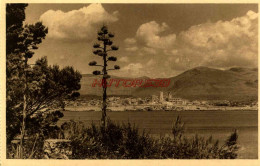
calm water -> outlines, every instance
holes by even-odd
[[[238,129],[239,136],[238,140],[240,147],[239,154],[239,158],[254,159],[258,158],[258,116],[257,111],[189,111],[175,112],[155,111],[153,112],[108,112],[107,114],[111,120],[119,122],[128,122],[135,123],[140,129],[144,129],[154,135],[159,136],[169,135],[171,132],[172,123],[176,118],[179,114],[181,116],[182,120],[186,125],[186,136],[193,136],[196,132],[201,136],[210,137],[208,136],[212,135],[214,139],[219,139],[221,144],[224,142],[234,129]],[[89,126],[92,122],[98,123],[101,117],[101,112],[64,112],[64,116],[59,122],[59,124],[72,119],[77,120],[83,121]]]

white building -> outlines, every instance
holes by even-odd
[[[164,92],[160,91],[160,100],[158,101],[163,102],[164,100],[164,98],[163,93]]]
[[[186,105],[187,104],[187,100],[186,100],[179,98],[172,98],[167,100],[169,100],[169,102],[170,102],[177,105]]]

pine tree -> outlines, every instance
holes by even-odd
[[[95,75],[101,75],[103,76],[102,81],[103,94],[102,107],[102,115],[101,122],[104,128],[106,125],[106,117],[107,101],[106,103],[107,95],[107,79],[111,77],[108,75],[108,71],[111,70],[119,70],[120,68],[117,64],[116,66],[115,64],[113,69],[109,69],[107,68],[108,64],[107,65],[108,61],[117,61],[117,58],[113,56],[108,56],[108,52],[110,51],[114,51],[118,50],[118,47],[114,45],[113,46],[113,41],[111,40],[114,36],[114,34],[108,31],[108,30],[107,26],[103,25],[100,30],[97,34],[98,35],[97,39],[99,42],[94,44],[93,47],[95,50],[93,51],[93,55],[94,54],[101,57],[103,59],[103,63],[102,65],[98,65],[96,61],[93,61],[88,64],[91,66],[97,66],[102,67],[102,71],[97,70],[92,72]]]
[[[40,22],[28,25],[23,25],[23,21],[25,20],[25,8],[29,5],[25,4],[7,4],[6,7],[6,71],[6,103],[7,107],[6,108],[7,144],[10,144],[11,140],[16,136],[20,137],[19,145],[16,158],[23,158],[26,156],[24,153],[26,149],[24,139],[36,124],[29,123],[36,119],[41,122],[37,117],[41,116],[44,113],[43,110],[49,111],[59,101],[70,96],[76,96],[72,93],[80,89],[80,82],[81,76],[79,72],[74,70],[72,67],[66,67],[60,70],[58,65],[48,66],[46,57],[37,60],[35,64],[29,64],[28,60],[33,57],[34,51],[42,41],[48,33],[48,29]],[[36,129],[32,132],[40,132],[41,128]]]
[[[40,44],[45,37],[49,30],[40,22],[35,23],[37,24],[32,25],[28,25],[22,26],[22,22],[25,18],[25,13],[24,11],[28,4],[7,4],[6,9],[7,15],[6,13],[7,25],[7,49],[6,47],[7,53],[7,67],[13,62],[9,59],[17,56],[17,59],[20,63],[21,71],[24,81],[23,100],[22,123],[20,130],[21,134],[18,158],[22,158],[23,152],[23,142],[25,134],[25,129],[26,113],[28,105],[28,92],[27,73],[29,69],[28,66],[28,59],[32,58],[34,52],[31,50],[38,49],[37,45]],[[10,72],[7,68],[7,74],[10,74]]]

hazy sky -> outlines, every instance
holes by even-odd
[[[26,10],[26,23],[33,23],[40,20],[49,28],[49,32],[46,38],[40,46],[35,55],[33,61],[43,56],[47,56],[50,64],[58,64],[61,66],[71,65],[84,74],[93,72],[94,67],[87,66],[89,62],[101,58],[92,54],[92,46],[96,40],[96,33],[99,27],[104,23],[108,25],[110,31],[115,33],[114,43],[120,47],[119,51],[111,53],[118,57],[118,61],[110,63],[111,67],[117,64],[122,68],[118,71],[109,72],[113,75],[133,77],[141,76],[158,77],[170,77],[191,68],[199,66],[205,66],[223,69],[236,66],[247,67],[257,67],[258,13],[257,5],[235,4],[230,5],[226,4],[207,4],[203,5],[197,4],[90,4],[29,4]]]

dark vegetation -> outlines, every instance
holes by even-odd
[[[40,146],[33,146],[40,141],[39,140],[44,138],[48,132],[52,130],[52,127],[58,119],[64,115],[58,111],[63,109],[64,105],[63,100],[73,98],[79,96],[78,90],[80,89],[80,84],[81,74],[72,67],[67,67],[61,68],[57,65],[49,66],[46,57],[41,58],[32,64],[29,64],[29,60],[34,55],[34,51],[42,41],[48,33],[48,29],[40,22],[35,23],[35,24],[23,25],[23,21],[25,20],[25,8],[29,5],[25,4],[6,4],[6,18],[7,22],[6,27],[6,108],[6,129],[7,145],[8,149],[14,149],[17,151],[10,156],[17,158],[27,158],[37,156],[35,148]]]
[[[218,140],[214,141],[211,137],[206,139],[197,135],[191,138],[186,138],[184,135],[185,127],[178,116],[176,120],[173,124],[172,131],[172,137],[161,137],[157,139],[153,137],[144,131],[140,131],[136,126],[129,123],[120,125],[108,120],[107,126],[106,130],[103,126],[98,126],[93,124],[89,127],[85,127],[83,122],[70,121],[62,125],[68,129],[67,138],[72,139],[73,154],[73,158],[78,159],[84,159],[88,158],[95,159],[168,159],[166,158],[182,159],[233,159],[237,157],[237,152],[238,148],[237,141],[238,136],[236,131],[227,139],[224,145],[220,146]]]
[[[182,124],[180,117],[177,117],[176,121],[173,122],[172,135],[167,137],[153,138],[148,132],[139,130],[136,126],[129,123],[125,124],[118,124],[108,119],[106,128],[102,125],[97,125],[93,124],[90,126],[86,127],[83,122],[71,120],[62,124],[61,127],[53,126],[44,127],[42,126],[40,130],[42,133],[35,145],[35,138],[29,138],[27,145],[29,150],[34,144],[35,148],[33,158],[43,158],[44,154],[42,147],[44,139],[56,138],[61,139],[67,139],[71,140],[72,150],[72,155],[71,159],[171,159],[233,159],[237,158],[237,152],[239,148],[237,144],[238,135],[235,130],[223,145],[219,145],[218,139],[214,141],[212,137],[206,138],[196,135],[191,138],[185,138],[185,127],[183,122]],[[26,158],[29,158],[31,151],[26,151]],[[11,157],[14,152],[10,149],[9,157]]]

